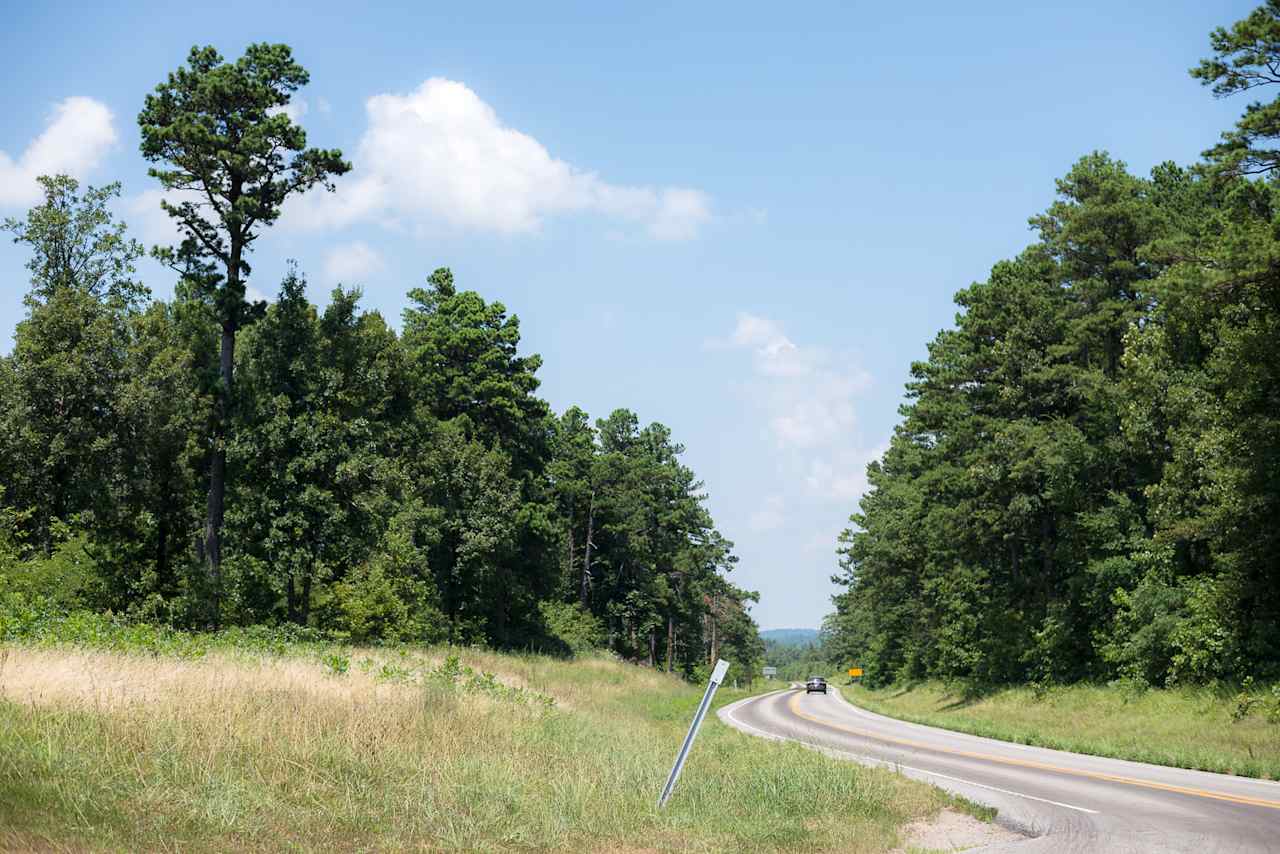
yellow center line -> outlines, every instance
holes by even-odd
[[[1280,810],[1280,802],[1245,796],[1241,796],[1092,771],[1067,768],[1039,762],[938,746],[876,733],[832,722],[802,711],[799,707],[800,694],[796,692],[788,703],[789,710],[799,717],[817,724],[871,740],[907,746],[925,750],[1009,765],[1030,768],[1068,775],[1093,779],[1260,807]]]

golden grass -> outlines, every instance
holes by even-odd
[[[0,846],[12,850],[311,850],[884,851],[899,843],[901,826],[936,813],[950,799],[936,790],[882,771],[831,760],[795,746],[756,741],[709,719],[670,806],[659,812],[656,797],[701,691],[666,675],[602,659],[574,662],[461,649],[462,664],[495,674],[502,684],[555,697],[554,708],[495,691],[468,690],[434,678],[383,678],[384,668],[419,674],[443,661],[447,651],[344,650],[351,668],[338,676],[316,656],[278,657],[215,652],[194,660],[57,648],[0,647]]]

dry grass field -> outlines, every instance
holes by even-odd
[[[0,646],[0,847],[10,850],[312,850],[885,851],[901,844],[903,827],[938,814],[952,800],[937,790],[881,771],[831,760],[797,746],[756,741],[709,719],[670,806],[659,812],[654,802],[701,691],[666,675],[603,659],[568,661],[467,650],[447,651],[317,650],[279,655],[217,650],[192,658],[58,646]]]

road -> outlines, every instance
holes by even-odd
[[[996,809],[999,823],[1033,837],[1024,841],[982,850],[1021,852],[1237,852],[1280,851],[1280,783],[1084,755],[1015,744],[899,721],[852,706],[836,693],[806,695],[803,690],[788,689],[739,701],[718,711],[722,721],[754,736],[800,742],[840,757],[890,767]]]

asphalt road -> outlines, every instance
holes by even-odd
[[[1021,852],[1280,852],[1280,783],[1185,770],[1014,744],[895,720],[852,706],[836,693],[824,695],[789,689],[736,702],[719,710],[721,720],[747,733],[767,738],[797,741],[841,757],[890,767],[999,810],[998,822],[1032,837],[1021,842],[981,850]]]

